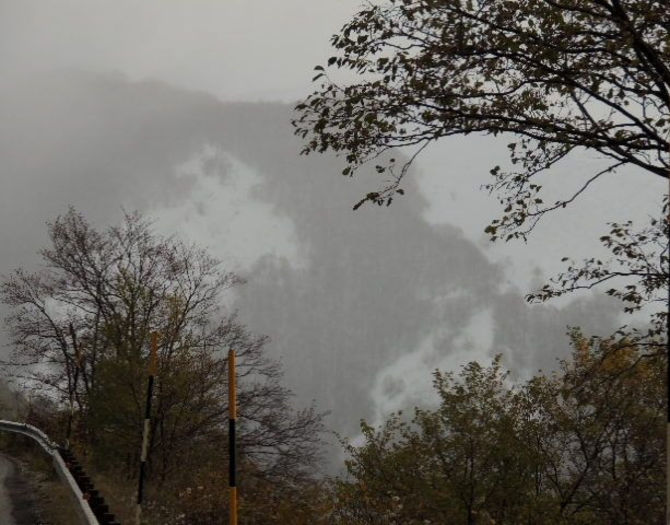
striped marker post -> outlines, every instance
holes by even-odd
[[[143,499],[144,485],[150,426],[151,405],[153,390],[154,378],[157,374],[158,364],[158,334],[154,331],[151,338],[151,351],[148,370],[148,381],[142,441],[141,456],[137,495],[136,518],[136,525],[140,525],[141,521],[141,508]]]
[[[670,438],[670,319],[666,323],[666,372],[667,376],[666,385],[666,398],[667,421],[666,428],[666,523],[670,525]],[[668,195],[670,195],[670,170],[668,173]],[[670,286],[667,292],[668,303],[670,306]],[[670,210],[669,208],[667,220],[670,225]],[[670,235],[670,231],[666,231],[666,235]],[[670,153],[670,148],[668,152]]]
[[[229,495],[230,499],[229,522],[230,525],[237,525],[237,498],[236,475],[236,429],[237,407],[236,382],[236,374],[235,351],[230,349],[228,355],[228,375],[229,397]]]

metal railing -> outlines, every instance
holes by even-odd
[[[31,438],[38,443],[45,452],[51,457],[55,469],[63,483],[68,487],[75,501],[75,506],[78,514],[85,525],[99,525],[99,522],[85,498],[77,483],[68,468],[59,452],[57,444],[51,441],[46,434],[39,429],[31,425],[12,421],[0,420],[0,431],[3,431],[22,434]]]

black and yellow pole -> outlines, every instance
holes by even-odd
[[[136,513],[136,525],[140,525],[141,521],[141,515],[144,487],[144,482],[146,467],[150,426],[151,404],[153,392],[154,380],[158,370],[158,335],[155,331],[151,337],[151,350],[148,371],[148,381],[144,423],[143,429],[139,476],[138,485]]]
[[[229,397],[229,494],[230,500],[229,525],[237,525],[237,503],[236,470],[236,429],[237,407],[236,382],[236,374],[235,351],[230,349],[228,355],[228,375]]]
[[[667,413],[666,436],[666,458],[670,458],[670,319],[666,323],[666,372],[667,376],[666,385],[667,402],[666,407]],[[666,523],[670,524],[670,461],[666,460]],[[670,228],[670,202],[668,202],[666,230],[666,236],[670,237],[670,231],[667,230]],[[668,172],[668,199],[670,199],[670,169]],[[668,303],[670,306],[670,286],[667,291],[667,297]],[[668,153],[670,153],[669,147]],[[670,265],[670,261],[667,263]]]

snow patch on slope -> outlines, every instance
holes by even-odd
[[[381,369],[374,378],[370,394],[373,402],[373,425],[379,425],[393,412],[415,406],[436,406],[440,400],[432,385],[432,373],[436,370],[458,372],[462,366],[471,361],[477,361],[484,366],[489,365],[492,359],[491,353],[493,345],[494,321],[490,310],[485,308],[470,317],[468,324],[455,334],[446,329],[436,331],[425,337],[415,350],[403,354],[390,364]]]
[[[207,250],[223,262],[225,268],[242,273],[262,257],[269,256],[287,260],[293,267],[301,267],[306,263],[296,236],[294,225],[289,218],[278,215],[271,205],[254,197],[253,190],[262,180],[262,176],[255,170],[213,145],[206,145],[190,159],[175,169],[174,177],[181,191],[148,211],[149,216],[156,217],[156,230],[167,235],[175,234]]]

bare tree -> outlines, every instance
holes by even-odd
[[[265,337],[253,335],[238,322],[234,313],[226,313],[221,306],[222,293],[243,281],[234,274],[220,271],[218,262],[204,251],[171,238],[161,238],[153,233],[147,220],[137,214],[126,214],[123,225],[98,232],[74,209],[49,224],[50,247],[41,251],[44,268],[35,274],[17,270],[0,284],[1,299],[13,309],[7,320],[14,349],[9,364],[15,375],[31,387],[45,390],[68,410],[79,421],[80,437],[116,465],[125,461],[128,473],[134,472],[141,434],[150,333],[160,333],[158,381],[151,435],[151,469],[164,480],[202,444],[222,441],[228,417],[227,396],[227,350],[234,347],[239,357],[241,447],[247,459],[266,475],[273,472],[299,477],[314,466],[319,449],[322,416],[311,407],[297,412],[289,406],[291,392],[281,385],[281,366],[264,354]],[[108,457],[110,448],[117,452]]]

